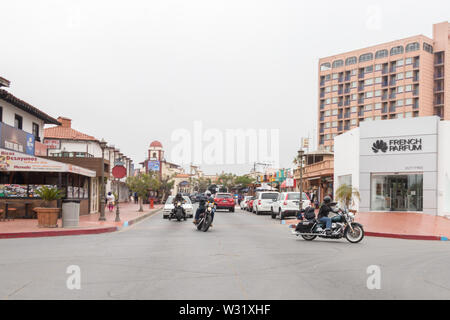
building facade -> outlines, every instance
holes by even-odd
[[[385,121],[364,122],[361,126],[335,138],[335,169],[334,173],[335,189],[342,184],[352,185],[360,191],[360,200],[355,205],[355,209],[361,212],[418,212],[426,214],[445,216],[450,214],[450,150],[448,143],[450,136],[450,121],[442,121],[436,116],[407,119],[401,119]]]
[[[334,138],[338,135],[357,127],[363,122],[414,117],[431,116],[435,115],[446,120],[450,120],[450,25],[447,21],[433,26],[433,39],[420,35],[320,59],[319,64],[319,84],[318,141],[319,147],[327,151],[334,151]]]

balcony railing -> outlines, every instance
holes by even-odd
[[[382,113],[387,113],[387,106],[383,106],[382,109]]]
[[[345,94],[350,93],[350,88],[345,88],[344,93],[347,93]]]
[[[383,68],[382,73],[384,75],[389,73],[389,69],[387,68]]]
[[[363,104],[364,102],[364,98],[359,98],[358,100],[358,104]]]
[[[389,112],[395,112],[396,108],[396,106],[390,106],[389,108]]]
[[[388,84],[391,86],[395,86],[396,84],[396,80],[395,79],[391,79],[390,83]]]
[[[364,78],[365,74],[364,73],[360,73],[358,76],[359,80],[360,79]]]
[[[390,99],[395,99],[396,97],[396,93],[391,93],[389,96]]]
[[[421,62],[417,61],[413,63],[413,67],[414,69],[419,68],[420,64],[420,63]]]
[[[324,161],[305,166],[304,169],[304,178],[307,178],[315,175],[319,175],[333,173],[334,169],[334,161],[332,160],[324,160]]]

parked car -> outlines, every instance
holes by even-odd
[[[256,213],[256,215],[258,215],[262,213],[270,213],[272,210],[272,206],[273,202],[277,200],[279,193],[277,192],[271,191],[267,191],[269,192],[257,192],[253,204],[252,212]]]
[[[163,217],[164,219],[168,219],[170,213],[174,207],[173,203],[172,203],[174,199],[174,196],[169,196],[166,201],[164,206],[163,213]],[[184,196],[183,197],[183,198],[186,202],[182,205],[185,210],[186,214],[186,217],[191,218],[193,217],[193,208],[192,203],[189,198],[190,197]]]
[[[233,195],[232,195],[228,193],[217,193],[214,197],[214,201],[216,205],[217,209],[225,209],[231,211],[229,212],[234,212],[235,208],[235,201]]]
[[[247,210],[248,204],[248,203],[252,198],[252,196],[245,196],[242,200],[240,204],[240,208],[243,210]]]
[[[300,201],[300,192],[284,192],[279,195],[276,201],[272,203],[271,214],[272,218],[274,219],[278,218],[282,220],[286,217],[293,216],[297,216],[299,211]],[[303,200],[302,208],[308,207],[311,203],[306,193],[303,193],[302,202]]]
[[[252,196],[248,202],[246,210],[250,212],[252,212],[253,208],[253,204],[255,199],[255,196],[253,196],[253,198]]]

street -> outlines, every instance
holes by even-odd
[[[344,240],[338,241],[317,240],[310,243],[292,236],[286,226],[268,216],[259,216],[239,210],[234,213],[217,211],[213,229],[205,233],[196,231],[190,219],[185,222],[163,220],[160,212],[124,231],[109,234],[87,236],[0,240],[0,249],[2,260],[0,267],[0,299],[6,299],[450,299],[450,293],[450,253],[447,242],[413,241],[366,237],[361,244],[353,245]],[[381,290],[368,290],[366,283],[368,277],[367,268],[372,265],[381,267]],[[80,266],[81,290],[69,290],[65,284],[69,276],[66,272],[70,265]]]

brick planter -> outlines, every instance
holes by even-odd
[[[60,208],[53,208],[37,207],[33,210],[37,213],[38,221],[38,227],[43,228],[57,228],[58,226],[58,217],[60,212]]]

